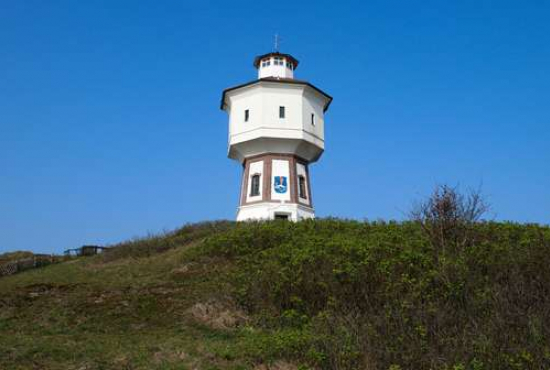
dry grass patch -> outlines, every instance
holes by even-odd
[[[261,364],[254,367],[254,370],[298,370],[297,366],[291,363],[285,361],[279,360],[272,364]]]
[[[203,324],[214,329],[226,329],[238,327],[244,325],[249,319],[247,315],[242,311],[238,309],[232,304],[224,304],[214,301],[206,303],[197,303],[190,308],[189,312],[194,319]]]

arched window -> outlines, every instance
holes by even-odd
[[[307,199],[306,184],[306,180],[304,176],[300,174],[299,179],[299,197],[305,199]]]
[[[254,174],[251,178],[250,196],[259,196],[260,194],[260,175],[258,174]]]

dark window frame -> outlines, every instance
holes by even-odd
[[[315,118],[315,114],[313,113],[311,113],[311,123],[314,127],[316,125]]]
[[[247,122],[249,121],[250,115],[249,109],[245,109],[244,114],[244,121]]]
[[[298,187],[299,197],[303,199],[308,199],[307,194],[306,180],[305,176],[301,175],[299,175],[298,178]]]
[[[279,106],[279,118],[281,119],[285,119],[286,117],[286,110],[285,106]]]
[[[259,174],[253,174],[251,177],[250,181],[251,181],[250,191],[250,195],[251,197],[260,195],[261,175]]]

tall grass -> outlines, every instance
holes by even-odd
[[[315,220],[295,224],[280,222],[239,224],[228,231],[208,238],[205,247],[208,254],[225,256],[240,266],[234,276],[240,304],[254,316],[258,326],[275,331],[291,328],[302,334],[301,348],[282,349],[282,353],[327,369],[436,369],[517,369],[550,368],[550,240],[550,228],[541,226],[491,222],[475,224],[473,231],[475,243],[463,249],[434,253],[434,245],[417,222],[391,223],[366,223],[331,220]]]
[[[550,227],[502,222],[475,222],[467,227],[467,238],[446,238],[443,248],[440,237],[434,238],[420,222],[363,222],[332,219],[319,219],[295,223],[281,221],[240,223],[221,221],[184,226],[176,231],[119,244],[105,254],[9,277],[1,281],[0,318],[0,367],[15,368],[48,367],[43,364],[57,364],[57,368],[83,368],[87,361],[102,368],[176,368],[188,360],[189,368],[245,369],[281,359],[318,369],[465,369],[550,369]],[[187,312],[198,303],[211,302],[246,313],[246,326],[216,330],[195,321]],[[96,334],[113,336],[120,347],[112,347],[107,337],[96,338]],[[157,363],[161,352],[175,367]],[[182,350],[190,355],[186,361],[178,357]],[[101,263],[128,258],[128,263]],[[196,359],[209,366],[192,365]],[[117,359],[127,365],[112,365]],[[126,353],[126,359],[120,359],[120,351]],[[56,343],[57,353],[49,343]]]
[[[103,255],[104,261],[112,261],[124,258],[141,258],[146,257],[201,240],[209,236],[215,235],[229,229],[235,223],[230,221],[221,220],[219,221],[211,221],[185,225],[177,230],[156,235],[151,235],[115,245],[110,248]]]

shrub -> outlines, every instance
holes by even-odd
[[[447,185],[438,185],[427,199],[416,203],[410,213],[411,219],[419,223],[430,239],[437,252],[441,251],[443,253],[459,249],[463,249],[465,246],[473,244],[474,240],[473,226],[490,208],[487,202],[479,190],[470,190],[466,193],[461,193],[457,187],[451,187]]]
[[[288,223],[272,222],[239,224],[226,232],[209,237],[204,246],[207,255],[222,255],[236,263],[233,277],[239,302],[252,316],[254,325],[276,332],[284,328],[307,333],[308,343],[301,342],[300,351],[282,346],[277,353],[324,369],[390,368],[429,368],[450,369],[456,366],[490,369],[509,368],[511,363],[529,367],[526,359],[542,368],[550,366],[548,357],[550,336],[550,272],[550,231],[548,227],[489,222],[478,223],[472,222],[468,225],[475,238],[469,239],[468,248],[458,248],[452,253],[439,254],[434,252],[439,246],[432,241],[419,222],[349,222],[330,219]]]

